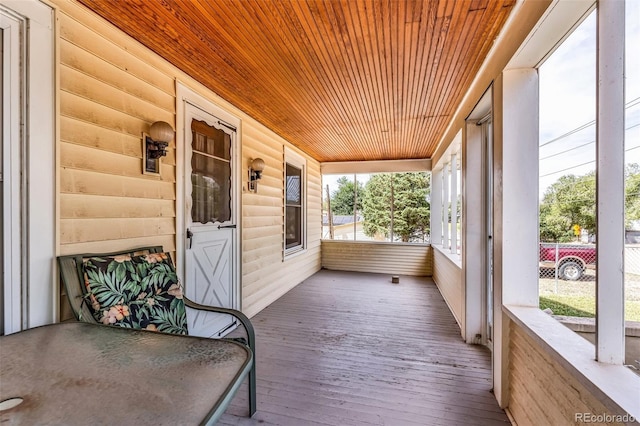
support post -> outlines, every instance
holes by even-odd
[[[624,115],[624,70],[625,2],[617,0],[600,0],[598,4],[597,25],[597,106],[596,129],[596,203],[597,230],[596,235],[596,359],[600,362],[612,364],[623,364],[625,351],[624,304]]]
[[[430,241],[432,245],[438,245],[442,244],[442,206],[443,202],[442,195],[442,170],[434,171],[432,173],[431,183],[430,206],[431,218]]]
[[[457,155],[452,153],[451,158],[451,191],[450,189],[451,195],[451,229],[450,233],[451,237],[451,253],[456,254],[457,250],[458,235],[457,228],[458,221],[457,217],[458,201],[457,178]]]
[[[449,222],[448,218],[449,214],[449,178],[450,168],[449,164],[445,164],[442,169],[443,185],[443,192],[442,215],[442,248],[445,249],[449,247]]]

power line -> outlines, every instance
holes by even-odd
[[[595,163],[595,160],[591,160],[574,166],[568,167],[564,169],[539,176],[541,178],[560,173],[587,165],[593,163]]]
[[[574,134],[591,126],[595,124],[596,120],[593,120],[584,124],[566,133],[548,141],[541,144],[540,147],[543,147]],[[628,102],[625,106],[625,110],[630,108],[636,105],[640,104],[640,96]],[[630,127],[631,128],[635,127],[638,125]],[[627,130],[629,129],[624,129]]]
[[[557,193],[549,194],[549,197],[553,197],[553,201],[552,199],[551,202],[556,203],[571,204],[584,203],[588,203],[595,202],[595,193],[594,191],[593,197],[573,197],[575,198],[567,197],[565,198],[559,197]],[[633,193],[625,193],[625,203],[629,197],[636,197],[640,196],[640,192]],[[547,194],[544,194],[542,200],[539,201],[544,202],[544,196]],[[595,191],[595,187],[592,189]]]
[[[540,149],[541,148],[550,144],[558,141],[587,128],[595,124],[595,120],[594,120],[590,122],[582,125],[566,133],[546,142],[540,145]]]
[[[595,163],[595,159],[587,162],[572,166],[556,171],[548,173],[544,175],[538,176],[541,178],[549,176],[555,174],[561,173],[565,171],[574,169],[588,164]],[[540,161],[569,152],[576,149],[595,143],[595,141],[591,141],[584,144],[547,156],[539,159]],[[628,148],[623,152],[629,152],[640,148],[640,145],[633,147]],[[625,131],[640,126],[640,123],[639,123],[624,129]]]
[[[541,178],[560,173],[580,167],[588,164],[595,163],[595,160],[590,160],[592,161],[587,161],[587,162],[572,166],[556,171],[541,175],[538,177]],[[637,146],[626,149],[625,152],[627,152],[640,148],[640,146]]]
[[[592,140],[581,145],[567,149],[563,151],[546,156],[539,159],[540,161],[572,151],[586,146],[595,143],[595,140]],[[623,130],[627,131],[640,126],[640,122],[636,124],[628,127]],[[626,150],[624,151],[628,151],[636,148],[638,147],[634,147]]]
[[[540,161],[569,152],[586,146],[595,143],[595,140],[583,144],[557,153],[556,153],[540,158],[539,161]]]

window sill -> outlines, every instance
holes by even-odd
[[[290,259],[297,257],[306,253],[307,251],[306,247],[300,249],[289,252],[285,252],[283,256],[283,262],[284,262]]]
[[[502,310],[517,324],[548,354],[566,370],[614,414],[628,414],[640,420],[640,406],[637,399],[640,394],[640,377],[628,368],[621,365],[610,365],[595,361],[595,350],[593,345],[536,307],[505,305]]]
[[[324,242],[340,244],[344,243],[357,244],[382,245],[406,246],[417,247],[429,247],[431,243],[420,243],[400,242],[378,241],[354,240],[332,239],[325,238],[320,241]]]
[[[458,254],[451,253],[450,249],[445,248],[440,245],[436,245],[432,244],[432,247],[446,257],[459,268],[462,269],[461,256],[462,255]]]

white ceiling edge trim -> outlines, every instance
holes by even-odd
[[[324,162],[320,164],[322,174],[343,174],[366,173],[404,172],[408,172],[431,171],[431,159],[406,159],[404,160],[389,160],[367,161]]]
[[[461,153],[462,137],[462,130],[459,130],[454,137],[451,143],[447,147],[443,153],[439,158],[437,163],[433,165],[432,170],[435,171],[441,170],[445,164],[451,163],[451,159],[452,155],[458,155]],[[458,167],[461,167],[461,161],[458,162]]]
[[[596,6],[596,0],[555,0],[532,30],[529,35],[511,59],[505,68],[505,70],[523,68],[536,68],[554,52],[557,48],[590,13]]]

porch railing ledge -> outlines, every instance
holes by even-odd
[[[446,257],[460,269],[462,269],[462,259],[460,254],[457,254],[451,253],[450,249],[442,247],[442,245],[431,244],[432,247]]]
[[[423,243],[405,242],[376,241],[358,240],[351,240],[333,239],[323,238],[321,243],[333,243],[337,244],[348,243],[363,244],[382,245],[405,246],[417,246],[428,247],[433,245],[427,242]]]
[[[640,394],[640,377],[625,366],[600,363],[595,360],[595,347],[590,343],[541,310],[537,307],[509,305],[503,305],[503,312],[518,325],[549,355],[564,368],[580,383],[609,409],[613,413],[622,415],[627,414],[634,417],[637,423],[640,418],[640,406],[637,402]]]

